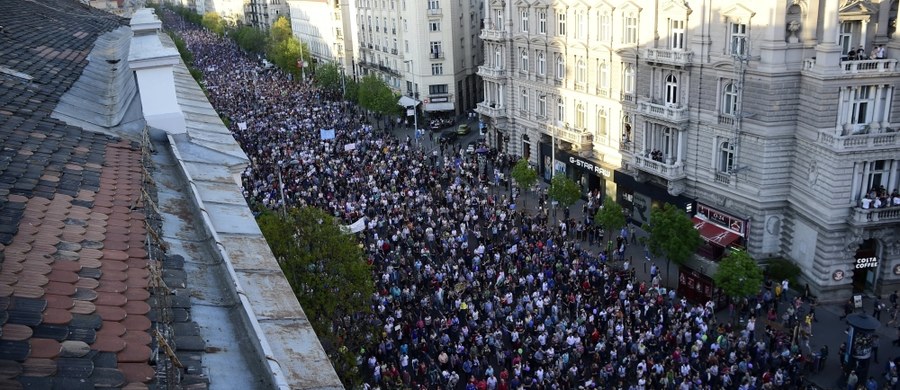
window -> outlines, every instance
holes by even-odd
[[[538,101],[537,115],[541,117],[545,117],[546,115],[546,95],[540,95]]]
[[[622,141],[626,143],[631,142],[632,138],[632,119],[630,114],[624,113],[622,117]]]
[[[633,94],[635,90],[635,75],[634,66],[631,64],[624,64],[623,81],[623,91],[629,94]]]
[[[853,28],[853,24],[850,22],[842,22],[839,27],[839,32],[838,43],[841,47],[842,54],[848,54],[849,50],[854,48],[852,40],[853,34],[852,35]]]
[[[497,9],[496,11],[495,9],[495,16],[496,30],[503,31],[504,29],[504,23],[503,12],[505,12],[501,9]]]
[[[434,58],[440,58],[442,54],[441,46],[441,42],[439,41],[431,41],[430,44],[430,51],[433,59]]]
[[[888,188],[889,184],[889,180],[892,173],[890,170],[890,160],[877,160],[873,161],[867,162],[869,171],[868,177],[866,179],[867,186],[866,186],[865,191],[869,192],[874,189],[877,189],[882,186]]]
[[[495,69],[502,69],[502,53],[500,48],[499,46],[495,48],[494,57],[494,65]]]
[[[527,49],[522,49],[521,54],[521,58],[520,71],[525,72],[529,71],[528,70],[529,63],[528,62],[528,53]]]
[[[563,56],[559,55],[556,58],[556,78],[560,80],[564,79],[565,77],[565,64]]]
[[[443,73],[443,64],[441,63],[433,63],[432,65],[431,63],[432,75],[438,76],[436,75],[442,75]]]
[[[538,74],[542,76],[544,76],[546,72],[545,67],[546,69],[546,65],[545,56],[543,52],[539,52],[538,57]]]
[[[747,36],[747,25],[740,23],[731,23],[730,28],[730,54],[737,56],[745,56],[749,54],[749,50]]]
[[[527,89],[522,89],[521,94],[521,105],[520,109],[523,111],[527,111],[529,108],[529,94]]]
[[[438,0],[428,0],[428,9],[431,10],[435,10],[440,9],[440,1]]]
[[[731,115],[733,116],[737,114],[737,104],[738,96],[737,92],[736,87],[733,83],[729,82],[723,89],[722,103],[721,110],[722,114]]]
[[[538,11],[538,32],[541,34],[546,34],[547,30],[546,21],[547,23],[547,14],[546,10],[542,10]]]
[[[583,129],[586,127],[585,110],[583,102],[576,105],[576,110],[575,125],[576,129]]]
[[[612,19],[611,15],[609,11],[604,10],[600,12],[599,21],[598,38],[600,41],[607,42],[611,39],[612,23]]]
[[[670,74],[666,77],[665,84],[665,89],[666,93],[665,98],[665,102],[667,106],[677,106],[679,102],[678,91],[678,82],[677,78],[674,74]]]
[[[636,13],[632,12],[629,12],[624,15],[624,20],[623,43],[628,44],[636,44],[638,40],[638,21]]]
[[[865,125],[872,122],[872,112],[874,107],[873,86],[859,86],[851,90],[850,101],[851,112],[850,113],[849,123],[855,125]]]
[[[429,24],[429,30],[432,32],[439,32],[440,30],[440,22],[438,21],[430,21]]]
[[[521,32],[528,32],[528,10],[524,8],[521,12]]]
[[[429,94],[432,95],[438,95],[447,94],[448,92],[448,85],[446,84],[439,84],[437,85],[429,85]]]
[[[583,39],[587,37],[587,19],[586,15],[584,11],[578,11],[576,15],[576,39]]]
[[[683,50],[684,48],[685,26],[685,22],[681,20],[670,20],[670,49],[675,50]]]
[[[597,83],[599,88],[604,90],[609,88],[609,66],[605,61],[601,61],[598,66],[598,81]]]
[[[608,116],[607,109],[603,107],[599,107],[597,112],[597,116],[596,133],[598,139],[605,141],[608,135]]]
[[[557,35],[563,36],[566,35],[566,16],[565,11],[557,11],[556,16],[557,14]]]
[[[575,82],[578,84],[584,84],[586,80],[586,65],[584,60],[578,59],[576,66],[576,78]]]
[[[720,144],[719,151],[719,159],[717,168],[719,172],[725,173],[729,173],[733,170],[734,166],[734,145],[729,142],[725,141]]]
[[[565,124],[565,106],[564,102],[562,98],[558,98],[557,101],[557,109],[556,118],[558,123],[561,127],[564,122]]]

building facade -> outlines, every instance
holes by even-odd
[[[344,33],[350,29],[350,8],[347,0],[288,0],[292,32],[296,38],[307,45],[313,58],[322,63],[334,63],[349,72],[353,57],[353,35]]]
[[[803,280],[824,299],[840,299],[864,291],[892,291],[900,285],[900,207],[873,208],[872,191],[878,197],[900,187],[900,125],[893,102],[899,79],[900,38],[894,36],[898,1],[832,0],[778,0],[762,4],[731,0],[577,1],[537,1],[516,3],[496,1],[486,4],[484,28],[485,64],[478,70],[484,81],[484,96],[477,108],[493,146],[530,160],[545,179],[560,171],[579,181],[583,189],[611,194],[639,223],[646,222],[651,208],[668,202],[689,212],[705,241],[699,267],[709,274],[715,269],[715,261],[733,248],[747,249],[756,259],[787,258],[801,266]]]
[[[480,83],[477,78],[477,66],[481,63],[483,52],[479,37],[480,23],[483,18],[483,6],[480,0],[453,1],[442,0],[413,1],[409,0],[353,0],[351,8],[353,21],[352,32],[356,42],[354,53],[355,74],[362,75],[373,73],[378,75],[396,91],[421,101],[421,109],[433,115],[449,116],[458,115],[474,108],[476,103],[481,100]]]
[[[289,8],[287,0],[249,0],[243,2],[243,22],[247,25],[249,25],[267,32],[274,22],[281,16],[289,17]]]

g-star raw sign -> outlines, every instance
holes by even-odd
[[[610,177],[611,175],[610,171],[606,169],[596,165],[584,160],[579,159],[570,155],[569,162],[579,167],[596,173],[606,177]]]
[[[858,269],[871,268],[875,268],[878,266],[878,262],[877,257],[871,256],[873,257],[869,257],[859,258],[855,259],[855,268]]]

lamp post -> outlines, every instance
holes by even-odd
[[[417,107],[419,103],[418,99],[417,86],[415,80],[415,72],[414,63],[412,59],[408,60],[405,60],[404,63],[409,63],[412,77],[413,88],[414,108],[414,127],[415,125],[414,134],[415,139],[418,144],[418,130],[419,132],[417,121],[418,114],[417,111],[418,111]]]
[[[277,163],[278,167],[277,171],[279,182],[281,199],[282,203],[282,208],[283,216],[287,217],[287,212],[286,197],[284,191],[284,183],[281,170],[286,167],[282,160]],[[289,167],[296,166],[300,162],[294,159],[290,161],[287,165]]]
[[[340,78],[341,76],[342,94],[342,98],[346,99],[346,92],[345,77],[345,73],[343,64],[342,63],[340,69],[341,73]]]

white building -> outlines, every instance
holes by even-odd
[[[415,96],[423,103],[422,109],[430,114],[451,116],[461,114],[474,107],[481,97],[480,86],[476,76],[477,66],[482,62],[482,51],[479,36],[480,22],[483,17],[483,4],[477,0],[456,1],[442,0],[413,1],[408,0],[354,0],[352,15],[355,21],[352,32],[357,44],[354,57],[356,74],[361,75],[373,72],[381,76],[389,86],[408,96]]]
[[[900,40],[894,34],[898,2],[885,0],[778,0],[767,2],[725,0],[565,1],[493,2],[486,5],[484,40],[486,61],[479,71],[484,80],[484,97],[477,110],[488,125],[489,141],[495,146],[531,160],[546,179],[556,170],[575,178],[586,189],[612,194],[638,222],[646,222],[650,209],[666,202],[685,208],[706,240],[701,256],[684,271],[686,278],[706,279],[716,268],[715,260],[732,248],[745,248],[758,260],[783,257],[796,262],[813,291],[826,299],[844,298],[861,291],[887,292],[900,287],[900,207],[876,209],[862,207],[865,195],[882,186],[890,193],[900,185],[900,114],[893,103],[899,79]],[[885,54],[869,60],[874,49],[883,45]],[[707,296],[715,291],[703,289],[685,292]],[[850,50],[864,47],[862,58]]]
[[[294,36],[299,40],[307,45],[313,57],[320,62],[336,63],[349,72],[353,57],[353,35],[345,33],[349,29],[350,13],[349,5],[346,0],[289,0],[289,5],[291,25]]]

